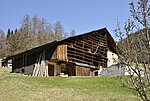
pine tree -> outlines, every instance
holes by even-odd
[[[4,31],[0,29],[0,57],[3,57],[5,55],[5,51],[3,50],[5,42],[5,35]]]
[[[8,29],[7,34],[7,39],[9,37],[11,33],[10,29]]]
[[[17,27],[14,32],[17,33],[18,29],[17,31]]]
[[[55,38],[57,40],[61,40],[64,33],[63,28],[63,26],[60,21],[57,21],[55,24],[54,28]]]
[[[76,34],[75,30],[71,30],[70,35],[72,37],[76,35]]]

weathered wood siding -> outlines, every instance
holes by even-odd
[[[103,32],[95,32],[88,34],[82,35],[84,36],[76,37],[72,38],[65,41],[64,40],[64,44],[68,45],[67,46],[67,53],[68,61],[76,62],[92,65],[98,67],[98,65],[99,65],[105,68],[107,67],[107,48],[108,50],[107,43],[108,45],[107,40],[107,33],[106,33],[102,31]]]
[[[67,61],[68,60],[67,55],[67,45],[62,44],[62,45],[57,46],[57,48],[52,56],[51,60],[63,61]]]
[[[76,69],[76,76],[90,76],[91,69],[89,68],[81,67],[77,66]]]

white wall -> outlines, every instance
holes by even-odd
[[[118,63],[115,61],[118,61],[118,56],[114,53],[108,50],[107,52],[107,56],[108,60],[107,63],[107,67],[108,67],[110,66]]]
[[[125,68],[120,65],[116,64],[117,65],[113,65],[109,67],[102,71],[101,71],[100,75],[105,76],[118,76],[125,75]]]
[[[119,64],[121,65],[117,64],[114,64],[116,65],[113,65],[101,71],[100,75],[105,76],[117,76],[126,75],[130,75],[137,76],[135,72],[134,74],[134,71],[130,68],[133,68],[137,71],[139,70],[135,69],[135,67],[130,67],[123,65]],[[144,77],[144,72],[141,70],[140,69],[141,76]]]

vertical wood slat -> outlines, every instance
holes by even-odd
[[[57,60],[66,61],[67,61],[67,45],[59,45],[57,48]]]

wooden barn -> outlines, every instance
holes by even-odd
[[[107,67],[107,50],[111,51],[115,53],[116,45],[113,39],[110,34],[106,28],[105,28],[93,31],[83,34],[68,38],[60,41],[56,41],[37,47],[32,49],[13,56],[6,58],[9,59],[7,60],[12,59],[12,72],[18,72],[22,73],[26,75],[39,76],[56,76],[62,74],[66,74],[70,76],[95,76],[99,74],[96,71],[100,69],[100,67],[105,68]]]

